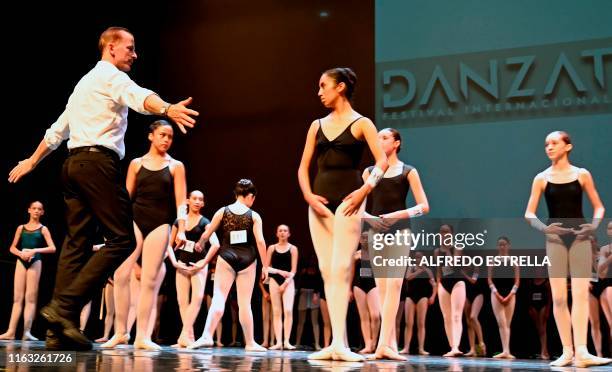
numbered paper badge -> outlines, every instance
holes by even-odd
[[[187,252],[193,253],[194,251],[195,243],[194,241],[186,240],[186,241],[182,249],[183,250]]]
[[[237,231],[231,231],[230,234],[230,244],[235,244],[246,243],[247,241],[247,234],[246,230],[239,230]]]

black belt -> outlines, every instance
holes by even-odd
[[[109,155],[117,159],[118,161],[119,157],[118,154],[114,151],[103,146],[97,145],[95,146],[86,146],[74,148],[69,150],[69,154],[72,155],[83,152],[95,152],[104,153]]]

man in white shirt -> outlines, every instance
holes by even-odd
[[[35,168],[42,159],[67,139],[70,154],[64,163],[62,174],[66,207],[67,232],[58,263],[54,294],[51,303],[42,309],[41,313],[49,323],[46,342],[47,349],[91,349],[91,343],[78,329],[80,311],[117,267],[125,260],[135,247],[131,204],[120,169],[119,161],[125,156],[124,136],[127,126],[128,107],[143,114],[154,114],[165,116],[174,121],[183,133],[194,126],[197,112],[186,107],[191,103],[191,97],[175,104],[168,104],[152,91],[138,86],[126,74],[137,57],[133,35],[126,28],[110,27],[101,34],[98,45],[103,58],[77,84],[67,103],[65,110],[46,132],[44,138],[30,157],[20,162],[9,174],[9,182],[15,182]],[[91,255],[92,240],[97,225],[101,227],[105,240],[105,249]]]

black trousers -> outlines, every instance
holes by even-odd
[[[92,152],[86,151],[71,153],[63,165],[62,176],[66,208],[67,234],[63,244],[59,259],[53,300],[58,307],[61,314],[72,320],[78,325],[79,314],[83,306],[90,301],[117,267],[131,254],[136,244],[133,228],[131,204],[120,169],[119,157],[110,150],[105,152]],[[100,228],[105,240],[105,246],[97,252],[92,252],[93,241],[97,228]]]

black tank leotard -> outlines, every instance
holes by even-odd
[[[276,244],[274,250],[272,254],[270,265],[272,268],[284,271],[291,272],[291,245],[286,252],[281,253],[276,250]],[[275,281],[278,285],[282,285],[286,279],[281,275],[276,273],[269,275],[270,279]]]
[[[359,288],[367,294],[367,293],[376,287],[375,279],[371,276],[367,276],[361,277],[362,259],[357,260],[355,265],[355,269],[352,286]],[[362,266],[366,269],[369,265],[367,263]]]
[[[555,222],[561,222],[563,227],[577,229],[582,224],[586,223],[582,210],[582,197],[583,191],[579,181],[577,179],[571,182],[559,184],[555,183],[547,182],[544,192],[545,198],[549,213],[548,225]],[[569,249],[577,236],[572,233],[559,236],[567,248]]]
[[[319,120],[319,128],[316,135],[316,146],[318,171],[314,180],[313,187],[313,192],[318,195],[325,197],[329,202],[326,206],[334,213],[344,198],[363,184],[359,166],[365,147],[365,142],[357,139],[353,136],[350,129],[355,122],[363,117],[359,117],[349,124],[343,132],[331,141],[325,135],[322,129],[321,120]]]
[[[371,215],[376,216],[400,210],[406,209],[406,198],[410,188],[410,184],[406,176],[415,168],[409,165],[403,164],[402,172],[398,175],[393,177],[383,177],[378,184],[373,190],[371,194],[371,205],[370,202],[367,209]],[[409,219],[394,225],[394,229],[406,228],[410,227]],[[366,169],[371,173],[375,167],[371,166]]]
[[[184,246],[181,248],[176,250],[175,254],[177,259],[188,265],[191,262],[196,263],[201,260],[204,259],[207,253],[210,246],[210,244],[207,240],[201,252],[197,252],[194,248],[193,252],[186,251]],[[185,230],[186,239],[193,242],[197,242],[200,238],[206,227],[210,222],[208,219],[201,215],[198,222],[191,230]],[[178,220],[175,220],[173,226],[176,226],[178,229]]]
[[[414,278],[407,281],[405,296],[405,298],[410,298],[415,304],[419,302],[420,299],[424,297],[427,298],[431,297],[433,288],[430,283],[430,278],[427,270],[424,270]]]
[[[141,166],[137,174],[135,192],[133,200],[133,213],[134,221],[140,230],[144,239],[151,231],[160,226],[166,224],[171,225],[175,219],[176,213],[176,208],[173,178],[168,165],[160,170],[153,171]]]
[[[510,292],[513,286],[515,281],[514,276],[514,267],[510,266],[498,266],[493,268],[493,275],[492,279],[493,283],[501,296],[507,296]]]
[[[548,283],[548,279],[546,279],[539,284],[535,284],[535,279],[531,279],[530,284],[528,287],[528,296],[529,306],[534,308],[538,311],[547,305],[548,301],[548,288],[547,290]]]
[[[253,225],[252,210],[249,210],[243,214],[235,214],[227,207],[225,207],[221,223],[221,233],[222,241],[219,256],[229,264],[236,273],[248,268],[257,258],[256,243],[253,231]],[[247,241],[242,243],[231,244],[230,234],[234,231],[246,231]]]
[[[27,249],[42,248],[46,246],[46,242],[42,233],[42,225],[37,229],[32,231],[26,229],[25,225],[22,225],[22,229],[19,241],[19,246],[20,250]],[[41,260],[41,253],[35,253],[32,257],[30,261],[26,261],[18,257],[18,259],[23,265],[27,269],[38,260]]]
[[[450,266],[441,266],[442,275],[440,281],[440,282],[444,289],[450,294],[457,283],[462,281],[466,281],[461,272],[457,268]],[[448,254],[440,249],[439,252],[442,252],[439,254],[445,256]]]

